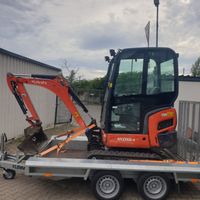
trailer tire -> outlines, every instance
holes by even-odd
[[[4,179],[10,180],[8,179],[14,179],[16,175],[16,172],[15,171],[10,169],[6,169],[6,171],[5,169],[3,175]]]
[[[167,195],[168,197],[170,186],[170,182],[167,176],[163,174],[157,173],[146,173],[139,176],[137,183],[138,189],[138,190],[141,196],[146,200],[161,200],[166,199]]]
[[[124,181],[120,173],[116,171],[99,171],[95,173],[94,174],[91,180],[91,184],[92,190],[96,198],[100,200],[115,200],[119,199],[122,193],[123,189]]]

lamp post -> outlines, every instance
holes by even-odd
[[[154,5],[155,5],[157,9],[156,22],[156,47],[158,47],[158,25],[159,11],[159,0],[154,0]]]

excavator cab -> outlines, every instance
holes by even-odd
[[[103,105],[102,104],[101,125],[103,133],[103,141],[105,146],[110,147],[133,148],[140,148],[167,147],[176,143],[176,112],[173,106],[178,94],[178,54],[169,48],[132,48],[120,50],[116,53],[112,50],[111,51],[112,60],[107,59],[109,66],[106,78],[106,82]]]

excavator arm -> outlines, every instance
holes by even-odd
[[[75,93],[67,81],[63,76],[45,75],[31,74],[33,75],[20,75],[8,73],[7,76],[7,82],[9,87],[11,91],[15,97],[23,113],[26,117],[26,120],[29,122],[30,126],[24,130],[25,138],[23,142],[17,147],[26,154],[33,154],[38,153],[42,156],[44,156],[52,151],[57,150],[57,153],[59,153],[62,147],[76,137],[84,133],[88,134],[95,126],[96,128],[96,123],[94,119],[89,115],[88,110],[81,101]],[[26,92],[25,84],[29,85],[33,85],[45,88],[49,90],[60,98],[68,109],[77,123],[81,127],[70,131],[68,131],[60,136],[66,135],[68,136],[66,140],[54,146],[49,149],[43,149],[44,144],[47,140],[47,137],[43,131],[42,127],[42,123],[36,110],[27,91]],[[87,126],[79,113],[73,101],[73,100],[82,108],[84,112],[88,114],[91,119],[91,123]]]
[[[86,125],[73,102],[73,100],[82,108],[84,112],[88,113],[88,110],[80,100],[66,80],[63,76],[45,75],[39,75],[35,74],[29,75],[16,75],[9,73],[7,75],[7,82],[10,89],[14,95],[22,111],[26,116],[26,120],[32,125],[30,126],[36,126],[41,124],[42,123],[34,106],[27,91],[26,92],[25,84],[38,86],[41,87],[48,89],[60,98],[68,109],[70,113],[71,113],[78,125],[79,125],[85,129]]]

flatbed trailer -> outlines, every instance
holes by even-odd
[[[62,179],[76,177],[91,181],[92,189],[96,198],[105,200],[118,199],[123,191],[124,179],[132,179],[137,183],[138,191],[144,199],[150,199],[154,200],[166,198],[170,191],[170,182],[174,181],[177,185],[181,181],[189,181],[196,182],[200,180],[200,162],[190,162],[171,160],[109,160],[87,159],[87,141],[85,137],[79,137],[65,146],[65,152],[63,152],[58,155],[54,152],[45,157],[43,157],[19,154],[13,155],[9,155],[4,149],[5,134],[1,136],[0,168],[4,169],[3,177],[6,179],[13,179],[17,173],[22,173],[27,176],[33,176]],[[46,148],[56,144],[66,138],[64,137],[57,139],[53,136],[50,142]]]

